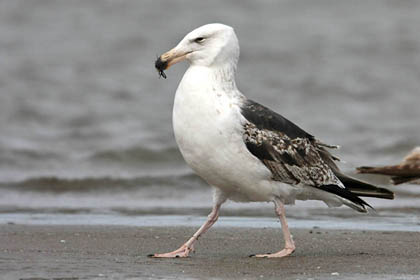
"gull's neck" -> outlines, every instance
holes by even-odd
[[[216,91],[219,93],[223,93],[234,96],[241,95],[241,94],[237,88],[235,80],[236,65],[231,63],[223,63],[225,64],[214,66],[204,66],[196,65],[192,64],[187,70],[180,84],[180,87],[186,90],[197,91]]]
[[[214,80],[218,82],[222,86],[225,91],[237,91],[237,88],[235,80],[236,68],[237,67],[229,63],[224,64],[224,65],[216,67],[212,67],[212,72],[214,76]]]

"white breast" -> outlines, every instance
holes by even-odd
[[[270,171],[256,158],[247,150],[242,137],[242,124],[244,120],[240,112],[240,107],[243,97],[235,88],[229,91],[218,82],[208,78],[213,76],[210,69],[206,68],[190,67],[184,76],[177,90],[173,110],[173,126],[177,143],[184,158],[194,171],[211,185],[218,187],[234,200],[255,201],[266,201],[272,199],[273,189],[272,183],[268,183],[271,176]]]

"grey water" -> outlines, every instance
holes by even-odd
[[[211,191],[186,165],[176,147],[171,126],[171,110],[175,89],[187,66],[184,62],[167,71],[168,80],[159,79],[153,66],[156,56],[174,46],[188,32],[204,23],[221,22],[233,26],[239,38],[241,53],[236,82],[244,94],[282,114],[325,142],[342,146],[337,155],[345,161],[340,167],[347,173],[353,173],[356,166],[398,163],[420,141],[420,1],[335,1],[331,0],[301,1],[191,1],[94,1],[2,0],[0,8],[0,223],[73,223],[140,225],[151,217],[166,222],[170,214],[175,224],[186,225],[191,217],[195,221],[208,212],[211,206]],[[386,178],[363,176],[365,180],[391,188],[398,194],[394,201],[366,199],[377,209],[376,213],[364,216],[344,208],[328,209],[320,202],[300,202],[286,209],[294,225],[300,227],[317,223],[351,227],[360,224],[370,228],[418,230],[420,211],[420,187],[412,185],[390,186]],[[238,219],[241,226],[252,225],[259,217],[261,226],[273,215],[272,206],[264,203],[242,204],[228,203],[222,213],[231,224]]]

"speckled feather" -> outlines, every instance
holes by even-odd
[[[318,187],[332,184],[344,188],[327,163],[325,163],[317,150],[321,149],[313,138],[305,138],[301,137],[291,138],[283,132],[266,129],[260,129],[253,123],[247,122],[244,126],[244,140],[250,152],[257,156],[272,173],[274,180],[294,185],[301,184],[309,186]]]
[[[322,158],[334,159],[323,147],[328,146],[315,139],[312,135],[306,132],[282,116],[271,110],[251,100],[247,100],[242,107],[242,113],[247,120],[244,126],[244,141],[249,151],[255,156],[259,158],[272,173],[273,180],[295,185],[302,184],[309,186],[318,187],[325,185],[336,185],[344,189],[344,186],[336,176],[328,163]]]
[[[372,196],[364,191],[352,193],[352,187],[347,188],[340,179],[341,178],[352,185],[358,186],[362,184],[364,188],[373,189],[373,196],[377,196],[377,192],[381,192],[382,190],[370,185],[352,179],[342,174],[334,162],[337,158],[330,154],[324,147],[334,148],[337,146],[332,146],[322,143],[313,136],[279,114],[251,100],[246,100],[241,107],[241,113],[245,118],[243,139],[249,151],[256,157],[270,170],[273,180],[292,185],[309,186],[331,193],[335,194],[352,202],[363,208],[354,208],[359,211],[365,211],[364,206],[370,206],[356,195],[363,195]]]

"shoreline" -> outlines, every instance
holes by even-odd
[[[212,229],[200,239],[196,245],[196,253],[186,259],[159,259],[147,258],[148,254],[176,249],[194,233],[196,227],[146,227],[67,225],[12,225],[0,225],[0,279],[27,279],[31,278],[50,279],[189,279],[319,279],[418,279],[420,272],[420,234],[411,232],[395,231],[334,230],[321,228],[305,229],[291,229],[297,248],[296,252],[291,256],[283,259],[261,259],[249,258],[249,254],[272,252],[281,249],[283,244],[280,226],[276,228],[258,228],[218,227]]]
[[[29,225],[38,226],[42,225],[53,226],[80,226],[89,225],[93,226],[150,227],[186,227],[199,228],[206,220],[206,215],[170,214],[172,215],[144,214],[139,214],[121,215],[117,213],[57,213],[21,212],[19,213],[0,213],[0,225],[5,224]],[[330,215],[329,209],[318,209],[308,214],[301,212],[291,212],[287,219],[290,228],[295,229],[310,229],[317,227],[332,230],[385,231],[420,232],[420,220],[417,212],[411,213],[393,213],[389,210],[381,216],[376,213],[372,213],[359,215],[354,213],[350,210],[342,209],[337,210],[333,213],[335,216]],[[280,225],[277,217],[265,215],[257,216],[246,216],[246,214],[255,214],[255,212],[240,211],[243,216],[231,216],[225,211],[213,228],[270,228],[277,229]],[[232,212],[229,214],[237,214]]]

